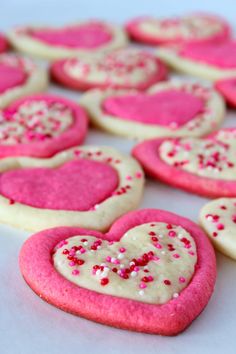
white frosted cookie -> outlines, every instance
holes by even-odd
[[[131,47],[127,47],[110,52],[99,56],[79,57],[68,58],[59,60],[53,62],[50,68],[50,72],[53,79],[64,86],[77,90],[81,90],[84,91],[93,88],[97,88],[104,89],[108,88],[119,89],[131,89],[144,90],[156,83],[167,78],[167,70],[165,65],[150,52]]]
[[[143,139],[147,138],[171,136],[191,136],[198,137],[206,134],[217,128],[223,120],[225,112],[225,107],[224,102],[220,95],[213,89],[202,85],[184,80],[173,80],[156,84],[144,93],[132,90],[128,91],[120,90],[100,90],[98,89],[89,91],[83,95],[80,101],[81,105],[87,110],[93,123],[102,129],[117,135],[133,138],[139,138]]]
[[[157,56],[170,66],[176,70],[183,73],[210,80],[217,80],[223,78],[232,77],[236,77],[236,41],[226,41],[228,42],[214,43],[193,43],[177,45],[173,45],[160,47],[157,51]]]
[[[10,53],[12,54],[4,54],[0,55],[0,108],[4,108],[13,101],[17,99],[28,95],[32,93],[37,93],[43,91],[47,88],[48,82],[47,72],[43,69],[36,65],[33,61],[28,58],[18,55]]]
[[[229,24],[221,18],[210,14],[194,13],[189,15],[181,17],[165,18],[143,17],[136,18],[128,22],[126,29],[131,38],[139,42],[152,45],[172,43],[193,42],[201,42],[225,40],[229,38],[231,30]]]
[[[40,230],[56,226],[70,226],[87,227],[98,230],[105,230],[119,217],[125,213],[137,207],[141,199],[144,181],[143,173],[139,164],[132,158],[124,155],[110,147],[84,146],[70,149],[57,154],[53,157],[46,159],[22,157],[14,158],[7,158],[0,160],[1,185],[0,190],[0,221],[21,228],[31,230]]]
[[[83,56],[92,55],[103,52],[107,52],[117,48],[124,47],[127,43],[127,38],[125,32],[121,27],[113,25],[101,21],[89,20],[88,21],[80,22],[62,27],[58,28],[43,26],[39,27],[31,26],[24,26],[13,29],[8,33],[8,38],[13,47],[20,51],[24,52],[37,57],[51,60],[74,56]]]
[[[221,198],[212,201],[208,203],[201,209],[200,214],[200,223],[203,228],[217,249],[224,254],[236,260],[236,198]]]

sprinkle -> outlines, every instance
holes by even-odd
[[[79,275],[80,271],[79,273],[79,270],[75,269],[72,271],[72,275],[75,275],[73,276],[78,275]]]
[[[171,286],[171,281],[167,279],[166,279],[162,282],[164,282],[164,284],[169,286],[170,284]]]
[[[103,278],[100,280],[100,284],[103,286],[105,286],[109,283],[109,279],[107,278]]]

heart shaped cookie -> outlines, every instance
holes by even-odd
[[[107,147],[84,146],[70,149],[57,154],[53,158],[41,159],[21,157],[4,159],[0,160],[0,221],[20,228],[38,231],[50,227],[65,225],[87,227],[98,230],[106,230],[113,221],[125,213],[137,207],[141,199],[144,181],[142,170],[135,160],[122,154],[115,150]]]
[[[88,21],[79,23],[58,28],[25,26],[15,28],[8,33],[9,40],[13,47],[23,52],[42,58],[51,60],[74,56],[88,56],[99,53],[108,51],[125,46],[127,43],[127,39],[125,33],[122,28],[100,21]]]
[[[230,37],[230,33],[231,31],[228,23],[220,18],[209,14],[196,13],[188,16],[176,18],[169,18],[159,19],[151,17],[142,17],[131,20],[126,26],[126,29],[131,38],[139,42],[153,45],[160,44],[178,43],[187,42],[204,42],[224,40]]]
[[[95,89],[88,92],[83,95],[80,101],[81,105],[85,108],[90,116],[93,123],[99,127],[114,134],[135,138],[146,138],[170,136],[201,136],[214,130],[221,122],[224,116],[225,108],[223,99],[212,89],[201,84],[178,79],[159,83],[153,86],[146,93],[141,93],[137,91],[111,90],[106,91]]]
[[[215,88],[225,99],[230,106],[235,108],[236,106],[236,79],[234,78],[230,78],[228,79],[224,79],[216,81],[214,87],[215,85]]]
[[[178,71],[206,79],[213,80],[218,80],[223,78],[234,77],[236,76],[236,41],[231,40],[225,42],[201,43],[194,43],[178,45],[175,45],[163,47],[157,50],[157,56],[169,65]]]
[[[235,237],[236,225],[236,198],[221,198],[212,201],[208,203],[201,209],[200,214],[199,220],[201,225],[210,238],[214,245],[219,251],[235,260],[236,260],[236,241]]]
[[[87,130],[87,117],[83,109],[73,102],[69,100],[60,97],[47,94],[29,96],[14,102],[4,110],[0,112],[0,124],[1,128],[0,139],[0,157],[19,156],[24,156],[47,157],[51,156],[57,152],[69,147],[74,146],[80,143],[84,140]]]
[[[165,335],[175,335],[184,330],[201,312],[208,302],[214,288],[216,273],[215,255],[212,246],[203,232],[196,224],[184,218],[168,212],[152,209],[147,209],[128,213],[113,224],[109,232],[105,234],[85,229],[64,227],[46,230],[32,236],[24,244],[20,253],[20,269],[25,280],[35,293],[51,304],[65,311],[105,324],[125,329]]]
[[[172,138],[166,139],[154,139],[138,144],[133,150],[133,155],[141,164],[149,175],[160,180],[176,187],[184,189],[190,192],[209,197],[232,197],[236,196],[236,180],[235,176],[236,162],[235,151],[236,133],[236,129],[233,128],[229,129],[222,129],[214,133],[203,139],[191,138],[182,138],[176,139]]]
[[[18,55],[10,53],[12,54],[4,54],[0,55],[0,75],[1,79],[0,84],[0,108],[3,108],[15,100],[24,96],[42,91],[44,91],[47,87],[47,75],[46,71],[37,66],[33,61],[28,58]]]
[[[51,66],[51,74],[54,80],[67,87],[77,90],[86,90],[92,88],[100,88],[102,89],[110,87],[117,89],[130,89],[135,88],[141,90],[147,89],[148,87],[157,82],[165,79],[167,75],[167,70],[164,64],[150,53],[145,51],[132,48],[128,48],[124,49],[120,49],[99,57],[78,58],[71,58],[55,61]]]
[[[8,44],[6,39],[0,32],[0,53],[1,53],[5,52],[8,48]]]

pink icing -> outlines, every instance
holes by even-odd
[[[13,87],[23,85],[27,78],[27,75],[22,68],[10,66],[11,65],[2,64],[1,62],[0,67],[0,79],[1,77],[0,84],[0,95],[8,89],[13,88]]]
[[[155,124],[163,126],[167,126],[175,122],[178,126],[182,126],[192,119],[203,110],[204,104],[202,100],[192,94],[171,89],[150,95],[141,93],[137,94],[122,96],[115,96],[105,99],[103,103],[103,108],[106,114],[118,117],[124,120],[133,120],[137,122],[148,124]]]
[[[191,59],[195,61],[200,61],[224,69],[236,68],[236,41],[229,41],[224,43],[218,44],[220,43],[212,43],[204,44],[198,43],[192,44],[188,44],[183,47],[180,52],[180,55]]]
[[[69,47],[74,48],[95,48],[100,46],[112,40],[112,35],[104,24],[92,22],[84,24],[60,29],[44,29],[34,30],[30,31],[31,36],[50,45],[59,46]]]
[[[114,169],[105,163],[83,159],[70,161],[59,167],[54,169],[46,168],[29,168],[12,170],[1,174],[0,179],[0,193],[11,200],[35,207],[40,208],[58,210],[70,210],[85,211],[93,208],[96,204],[100,203],[109,197],[116,188],[118,184],[118,177]]]

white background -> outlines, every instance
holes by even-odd
[[[198,319],[182,334],[176,337],[165,337],[135,333],[111,328],[69,315],[45,303],[32,292],[23,281],[19,273],[17,260],[20,247],[28,234],[6,226],[0,226],[0,354],[52,354],[67,353],[80,354],[121,353],[126,354],[153,353],[176,354],[181,353],[200,354],[236,353],[235,341],[236,325],[236,317],[233,312],[236,305],[236,284],[235,279],[236,263],[221,255],[217,255],[218,267],[218,277],[215,292],[208,306]],[[0,0],[0,28],[5,31],[12,26],[25,23],[36,23],[61,24],[83,18],[102,18],[120,23],[134,16],[148,14],[159,16],[166,16],[185,13],[195,10],[208,11],[214,12],[226,17],[232,24],[236,24],[236,1],[172,1],[122,0],[118,1],[106,0],[78,0],[51,1],[41,0]],[[197,221],[199,209],[207,200],[187,193],[170,188],[148,179],[141,207],[154,207],[176,212]],[[93,144],[105,144],[112,145],[128,153],[134,142],[118,138],[94,130],[89,133],[86,143]],[[229,112],[226,122],[227,127],[236,125],[236,112]],[[52,88],[49,91],[65,94],[72,98],[77,99],[79,94]]]

